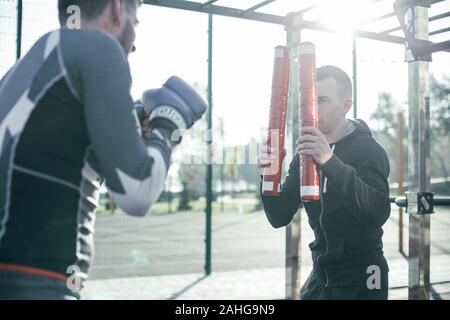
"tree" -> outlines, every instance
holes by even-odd
[[[375,127],[372,131],[373,135],[384,148],[388,156],[390,163],[390,172],[389,181],[390,183],[398,181],[398,174],[397,170],[398,166],[398,157],[397,153],[398,147],[398,113],[405,111],[405,105],[397,102],[390,93],[380,92],[378,96],[378,102],[376,110],[371,114],[370,119],[376,123]],[[407,127],[405,124],[403,132],[403,143],[405,152],[404,153],[403,162],[407,164],[407,147],[406,149],[407,137]],[[404,176],[406,177],[407,165],[404,165]]]
[[[178,172],[178,176],[183,188],[180,199],[178,210],[189,210],[192,208],[189,204],[190,200],[194,199],[198,199],[204,192],[205,188],[205,171],[203,165],[189,164],[181,164]]]
[[[431,178],[437,178],[448,177],[450,174],[448,166],[448,160],[450,157],[450,77],[445,76],[442,82],[438,81],[434,76],[431,76],[430,83],[431,88],[430,109],[431,148]],[[391,174],[389,178],[390,182],[397,182],[397,166],[398,162],[397,149],[397,113],[405,110],[407,105],[396,102],[391,93],[381,92],[379,93],[377,109],[369,117],[376,123],[375,127],[372,131],[374,136],[385,149],[390,160],[391,166]],[[407,177],[408,159],[407,155],[408,151],[408,128],[407,123],[409,114],[405,113],[405,125],[403,134],[404,156],[403,160],[404,164],[404,177]],[[446,194],[450,193],[450,183],[446,182],[444,184],[432,186],[432,191]]]
[[[389,93],[381,92],[378,95],[378,102],[377,109],[371,115],[371,120],[377,121],[378,127],[376,132],[383,135],[392,137],[395,133],[395,129],[397,126],[397,113],[403,110],[402,109],[399,104],[392,96],[393,95]]]
[[[431,86],[431,125],[433,132],[436,136],[443,137],[448,137],[450,130],[450,76],[444,76],[443,82],[438,82],[433,75],[430,80]]]
[[[450,155],[450,76],[444,76],[443,81],[439,82],[433,75],[430,80],[431,90],[430,110],[431,134],[431,173],[432,177],[449,177],[450,174],[448,166]],[[432,191],[436,192],[450,194],[450,183],[447,181],[439,187]]]

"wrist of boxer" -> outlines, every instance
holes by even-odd
[[[171,155],[174,148],[177,144],[172,143],[169,139],[168,133],[163,129],[152,129],[150,138],[146,140],[147,147],[154,148],[160,151],[164,159],[167,168],[169,168],[171,160]]]
[[[155,118],[150,121],[149,126],[151,129],[152,135],[156,129],[156,132],[160,135],[162,139],[168,140],[173,147],[181,142],[181,130],[176,124],[169,120],[165,118]]]

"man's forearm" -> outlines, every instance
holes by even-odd
[[[288,225],[292,219],[301,203],[300,198],[299,169],[299,163],[298,156],[295,156],[291,162],[288,174],[282,186],[280,196],[266,196],[262,194],[262,183],[260,183],[260,193],[264,207],[264,210],[269,221],[273,227],[278,228]]]

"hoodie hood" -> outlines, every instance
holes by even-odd
[[[364,120],[360,119],[352,119],[348,121],[350,121],[354,123],[357,127],[360,130],[372,136],[372,132],[367,124]]]
[[[346,122],[346,126],[344,129],[335,140],[329,143],[333,145],[347,138],[348,138],[352,137],[356,135],[358,136],[362,136],[366,135],[370,137],[372,137],[372,133],[370,129],[366,123],[361,119],[347,119]]]
[[[371,136],[372,136],[372,133],[369,127],[365,121],[361,119],[349,119],[347,120],[355,126],[355,131],[360,134],[365,134]]]

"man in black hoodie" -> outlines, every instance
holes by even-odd
[[[302,299],[388,299],[388,266],[383,254],[382,227],[389,217],[390,211],[388,177],[390,168],[388,158],[384,149],[374,138],[366,123],[361,120],[346,120],[346,115],[352,105],[352,88],[350,79],[345,72],[334,66],[324,66],[317,69],[317,96],[319,119],[319,129],[312,127],[302,128],[301,135],[297,141],[297,152],[290,165],[288,175],[283,183],[280,196],[265,196],[261,194],[267,218],[273,227],[278,228],[289,224],[300,205],[299,154],[313,156],[320,174],[320,185],[321,201],[304,203],[310,225],[314,232],[315,240],[309,245],[312,254],[313,270],[301,290],[300,295]],[[274,150],[264,145],[258,164],[261,169],[272,165]]]

